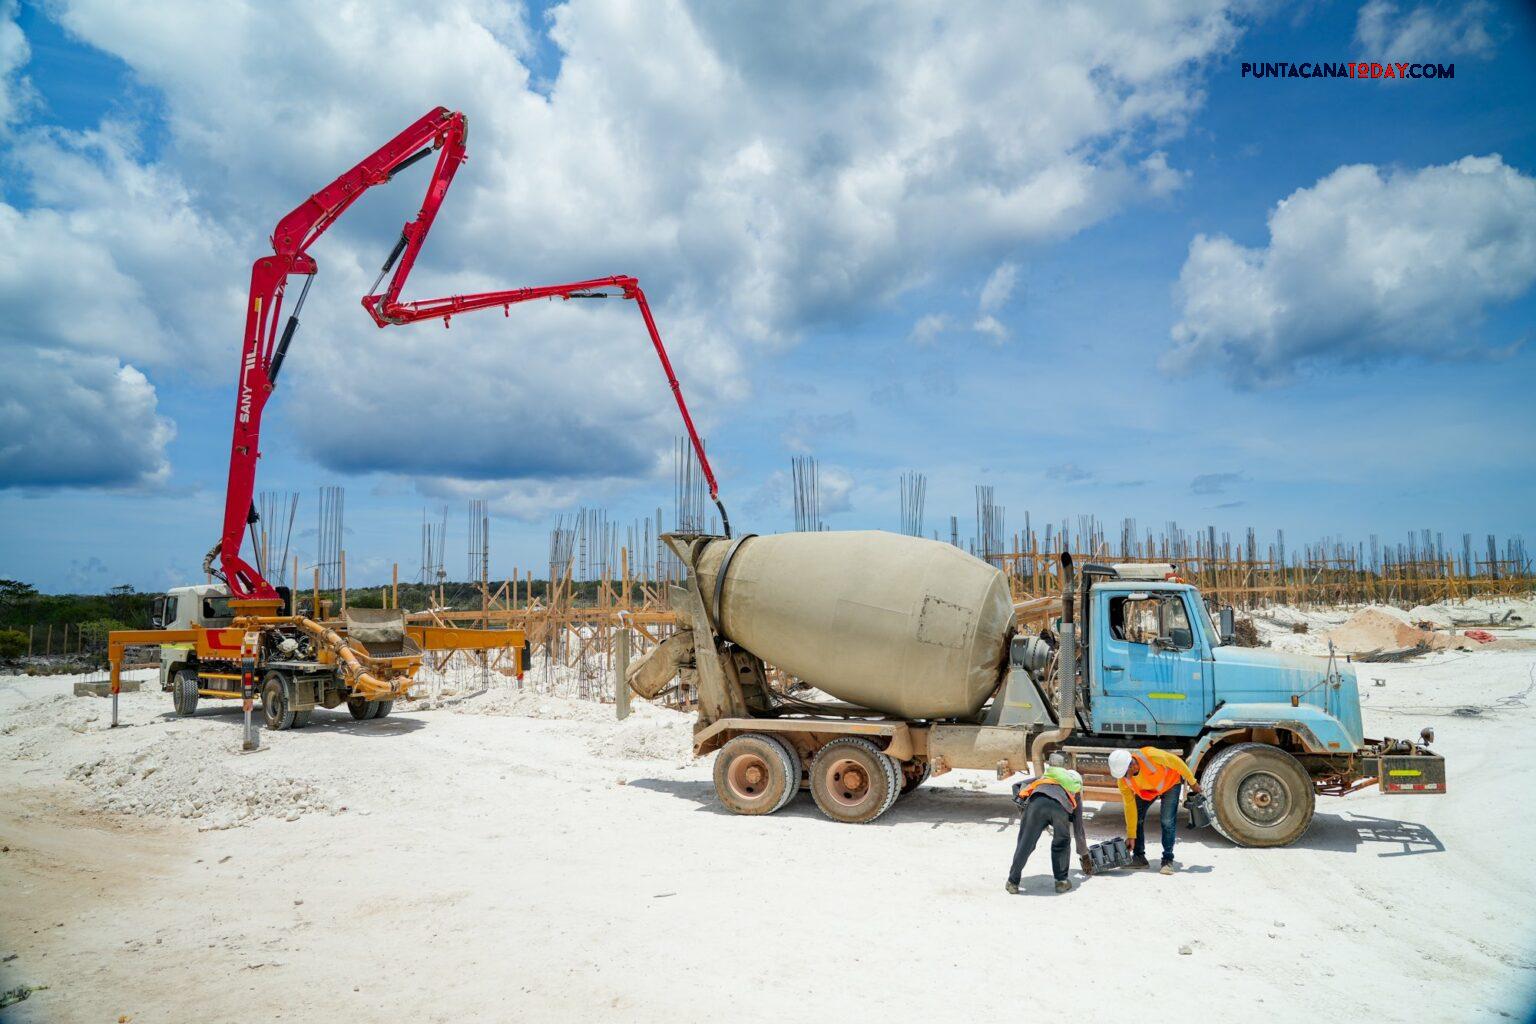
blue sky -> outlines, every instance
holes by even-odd
[[[418,296],[628,272],[642,278],[702,422],[735,525],[761,533],[790,527],[789,460],[802,453],[821,460],[826,521],[834,528],[897,528],[899,474],[926,472],[928,528],[974,533],[975,484],[992,484],[1011,530],[1077,515],[1288,536],[1399,539],[1409,530],[1531,535],[1536,319],[1536,24],[1515,4],[1314,3],[1280,15],[1204,2],[1185,11],[1077,21],[1014,4],[982,33],[934,13],[774,17],[772,10],[660,6],[643,22],[594,2],[535,9],[471,0],[444,5],[397,4],[389,27],[296,23],[277,46],[240,4],[125,16],[95,3],[0,6],[0,232],[17,261],[0,282],[10,324],[0,335],[13,371],[0,386],[0,573],[50,590],[164,586],[193,577],[219,526],[245,278],[279,216],[421,112],[441,102],[471,115],[470,150],[410,288]],[[448,570],[461,571],[466,501],[492,502],[492,574],[542,565],[554,516],[601,506],[619,523],[673,505],[669,451],[677,420],[635,311],[539,309],[511,318],[376,331],[355,303],[420,195],[421,175],[370,195],[313,250],[323,269],[290,366],[268,411],[258,489],[300,491],[300,530],[313,523],[319,484],[345,485],[353,579],[414,574],[421,515],[449,506]],[[1454,61],[1450,82],[1242,79],[1241,61]],[[379,66],[379,31],[405,52]],[[285,24],[318,17],[297,4]]]

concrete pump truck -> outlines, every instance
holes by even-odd
[[[425,650],[524,648],[524,635],[518,630],[478,630],[408,624],[399,609],[347,610],[339,621],[326,621],[317,597],[307,614],[298,614],[291,591],[270,584],[257,545],[252,566],[240,554],[244,536],[258,519],[253,499],[262,417],[299,325],[299,315],[319,267],[308,249],[367,191],[436,153],[435,167],[417,217],[405,224],[362,305],[379,328],[441,318],[445,326],[458,314],[545,299],[623,299],[637,305],[727,533],[729,525],[715,479],[639,280],[622,276],[402,302],[400,294],[459,167],[467,158],[468,119],[463,113],[438,106],[281,218],[271,236],[272,251],[253,264],[238,377],[222,533],[203,561],[208,583],[174,589],[157,601],[154,630],[112,632],[108,641],[115,726],[123,651],[132,644],[161,647],[160,681],[180,715],[192,715],[200,699],[241,699],[249,718],[255,700],[269,729],[303,726],[317,707],[334,708],[344,703],[358,720],[387,716],[395,700],[407,695]],[[278,331],[287,286],[293,274],[305,278],[292,312]]]

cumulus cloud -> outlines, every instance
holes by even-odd
[[[1371,165],[1346,166],[1281,201],[1268,217],[1269,245],[1251,249],[1221,235],[1194,238],[1177,287],[1183,312],[1162,365],[1178,372],[1210,366],[1247,385],[1285,380],[1302,364],[1359,363],[1390,357],[1458,358],[1488,353],[1475,337],[1475,328],[1490,307],[1522,295],[1536,280],[1536,180],[1505,164],[1497,155],[1415,170],[1384,170]]]
[[[816,325],[861,318],[911,289],[1078,231],[1140,197],[1165,191],[1172,171],[1146,141],[1178,133],[1201,101],[1202,63],[1230,48],[1237,31],[1222,0],[1113,12],[1023,2],[979,20],[962,11],[829,4],[786,20],[776,7],[579,0],[553,8],[549,34],[562,57],[552,80],[530,82],[535,41],[523,8],[490,0],[379,1],[360,19],[300,1],[128,6],[106,0],[60,0],[46,8],[74,37],[122,59],[165,111],[153,161],[107,127],[87,137],[31,132],[35,203],[17,221],[33,247],[74,245],[76,265],[100,269],[105,287],[84,312],[106,329],[52,322],[26,328],[38,345],[127,354],[148,372],[232,376],[246,271],[281,214],[438,101],[466,110],[473,121],[471,160],[460,173],[411,286],[418,296],[636,271],[643,277],[685,386],[703,418],[746,395],[749,364],[759,350],[793,343]],[[322,465],[339,470],[393,469],[469,482],[612,478],[644,474],[677,429],[664,389],[654,388],[643,332],[617,312],[563,309],[546,317],[515,309],[511,321],[377,332],[355,306],[426,178],[419,167],[383,195],[369,194],[313,250],[323,269],[276,401],[328,414],[294,433]],[[962,321],[994,339],[1006,332],[992,309]],[[936,337],[944,322],[913,332]]]
[[[0,134],[4,134],[8,125],[18,120],[35,100],[35,92],[29,80],[21,71],[31,59],[30,47],[17,21],[20,5],[14,0],[0,0]]]
[[[162,484],[169,472],[165,449],[175,433],[172,423],[158,414],[156,392],[141,372],[110,357],[66,352],[23,349],[6,352],[6,372],[0,379],[0,488],[101,487],[144,487]]]
[[[1418,4],[1406,10],[1390,0],[1372,0],[1362,6],[1357,17],[1355,39],[1372,57],[1395,60],[1442,59],[1458,56],[1491,57],[1496,43],[1488,25],[1492,10],[1491,5],[1480,0],[1453,4]]]

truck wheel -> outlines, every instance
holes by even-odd
[[[748,815],[771,814],[787,802],[786,795],[798,786],[791,782],[793,765],[783,745],[771,736],[750,733],[737,736],[727,742],[716,756],[713,775],[717,794],[722,804],[734,813]]]
[[[788,779],[789,783],[775,811],[781,809],[788,804],[799,794],[803,777],[803,761],[797,748],[788,738],[781,736],[771,736],[770,738],[785,750],[789,765]]]
[[[365,720],[373,718],[376,712],[375,702],[353,697],[347,699],[346,703],[349,711],[355,720]]]
[[[373,718],[386,718],[390,713],[393,706],[393,700],[387,701],[375,701],[376,707]]]
[[[295,714],[290,707],[283,675],[274,671],[266,676],[261,688],[260,697],[262,711],[267,727],[273,730],[283,730],[294,726]]]
[[[836,821],[848,823],[865,823],[875,820],[888,810],[900,792],[902,776],[895,761],[883,753],[872,741],[859,737],[841,737],[826,744],[817,753],[810,770],[810,789],[817,805],[826,816]]]
[[[1207,792],[1214,825],[1220,834],[1241,847],[1276,847],[1289,845],[1306,832],[1314,813],[1315,789],[1311,778],[1299,762],[1287,752],[1263,743],[1242,743],[1221,751],[1202,774],[1202,789]]]
[[[904,796],[916,790],[930,778],[932,773],[932,764],[927,758],[915,758],[911,761],[902,763],[901,768],[903,780],[899,795]]]
[[[312,715],[312,709],[308,710],[294,712],[293,719],[291,727],[295,729],[302,728],[308,724]]]
[[[175,712],[178,717],[187,717],[194,714],[199,700],[199,680],[196,672],[189,670],[180,670],[175,675],[172,693]]]

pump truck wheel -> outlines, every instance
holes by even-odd
[[[1299,762],[1287,752],[1265,744],[1243,743],[1220,751],[1202,774],[1201,787],[1207,794],[1216,831],[1239,846],[1264,848],[1288,845],[1305,833],[1311,821],[1315,805],[1315,789],[1311,778]]]
[[[173,703],[176,715],[180,717],[186,717],[194,714],[199,700],[199,681],[196,671],[183,669],[177,672],[173,681]]]
[[[393,699],[386,701],[376,701],[377,707],[373,718],[384,718],[388,716],[392,710],[393,704]]]
[[[872,742],[861,737],[844,736],[829,742],[818,751],[810,769],[811,792],[817,805],[828,818],[845,823],[867,823],[880,817],[894,802],[901,790],[902,776],[895,761],[886,755]]]
[[[367,720],[376,716],[377,712],[376,702],[370,701],[357,697],[349,697],[346,702],[349,711],[355,720]]]
[[[274,730],[284,730],[293,726],[297,714],[291,710],[283,673],[271,672],[264,679],[260,693],[260,701],[263,715],[267,728]]]
[[[749,733],[734,737],[724,745],[716,756],[714,768],[714,783],[721,803],[734,813],[748,815],[770,814],[779,809],[798,786],[798,777],[788,751],[776,738],[761,734]]]

